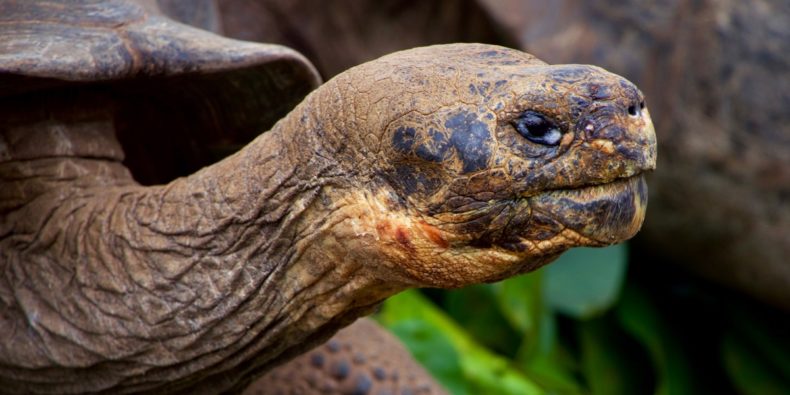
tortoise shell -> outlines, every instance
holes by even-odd
[[[163,182],[215,161],[269,128],[320,84],[320,78],[312,65],[302,55],[286,47],[233,40],[173,21],[162,15],[155,2],[114,0],[109,2],[79,1],[67,4],[44,2],[22,2],[0,3],[0,22],[3,26],[3,38],[0,42],[0,99],[6,139],[0,142],[0,161],[52,156],[99,156],[118,157],[117,148],[108,142],[97,144],[100,140],[67,136],[67,142],[57,135],[57,127],[41,128],[28,126],[52,117],[51,112],[66,113],[92,108],[111,113],[116,136],[123,147],[125,162],[139,182],[146,184]]]

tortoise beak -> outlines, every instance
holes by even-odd
[[[646,124],[641,133],[645,138],[645,142],[648,148],[648,154],[646,159],[644,170],[655,170],[657,159],[657,142],[655,129],[647,107],[644,110],[644,116],[646,120]]]
[[[626,131],[626,135],[624,140],[618,150],[625,157],[632,161],[633,171],[636,174],[646,171],[655,170],[657,158],[657,146],[655,129],[651,118],[648,109],[644,107],[641,111],[638,126]]]
[[[587,243],[592,246],[599,246],[612,244],[626,240],[634,236],[640,229],[645,217],[648,198],[648,192],[644,172],[654,170],[656,166],[657,151],[655,130],[648,111],[644,108],[621,133],[618,137],[614,155],[624,164],[619,173],[610,181],[568,189],[560,189],[540,194],[530,198],[530,206],[556,220],[565,227],[573,230],[588,239]]]
[[[609,245],[629,239],[637,233],[644,221],[648,198],[646,181],[642,173],[634,176],[604,184],[600,184],[576,189],[551,191],[531,198],[529,203],[533,208],[555,219],[565,227],[573,230],[589,240],[586,244],[593,246]]]

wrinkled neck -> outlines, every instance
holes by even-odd
[[[170,390],[223,391],[218,386],[198,386],[208,373],[221,375],[223,385],[234,385],[226,378],[271,366],[276,361],[332,334],[334,330],[369,311],[382,299],[401,288],[384,283],[366,259],[349,248],[348,241],[359,239],[348,224],[358,211],[348,211],[343,198],[350,185],[347,171],[340,168],[322,142],[320,124],[309,120],[309,106],[303,106],[240,151],[218,163],[162,186],[144,187],[133,183],[118,161],[122,156],[95,158],[70,151],[73,156],[20,159],[0,164],[4,192],[8,181],[23,191],[35,177],[39,195],[0,217],[0,270],[14,275],[0,279],[0,305],[6,313],[0,324],[0,365],[64,370],[61,391],[95,391],[132,385],[136,390],[155,389],[166,380]],[[81,176],[76,178],[36,170],[28,179],[22,170],[27,162],[45,163],[53,169],[64,166]],[[19,373],[0,369],[0,383],[17,389]],[[74,373],[86,365],[100,381],[84,380]],[[100,171],[87,162],[103,163],[125,174]],[[102,179],[119,180],[119,185],[97,182]],[[85,178],[84,186],[75,187],[73,180]],[[102,136],[109,136],[111,128],[104,126]],[[90,125],[106,125],[101,117]]]
[[[148,188],[125,213],[125,218],[134,218],[132,235],[144,228],[147,237],[158,237],[156,254],[167,254],[168,258],[149,263],[147,267],[155,272],[146,277],[173,279],[168,288],[183,287],[196,293],[199,303],[188,301],[183,311],[148,311],[152,322],[166,322],[178,325],[189,315],[191,327],[177,327],[180,334],[199,333],[201,341],[181,350],[182,360],[212,361],[212,372],[224,377],[231,371],[255,371],[269,368],[286,357],[307,349],[358,317],[370,313],[380,301],[404,288],[403,283],[387,283],[377,273],[379,268],[355,248],[359,238],[350,224],[360,213],[358,207],[350,208],[346,197],[348,189],[354,186],[346,169],[340,167],[321,137],[323,133],[309,117],[309,107],[302,106],[235,154],[188,177],[178,179],[165,186]],[[192,306],[217,306],[200,312],[193,311]],[[364,243],[375,249],[375,240],[370,236]],[[194,364],[198,369],[204,362]]]

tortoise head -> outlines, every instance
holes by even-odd
[[[498,279],[537,268],[574,246],[604,246],[625,240],[636,234],[644,219],[648,191],[642,173],[655,168],[656,146],[654,130],[642,94],[630,81],[597,67],[584,65],[548,65],[523,52],[493,46],[462,44],[423,48],[397,53],[367,64],[337,78],[347,88],[335,90],[341,98],[355,97],[342,111],[355,114],[355,138],[344,137],[337,145],[359,172],[368,172],[367,185],[375,185],[370,212],[379,212],[372,223],[382,253],[409,273],[421,285],[450,287]]]

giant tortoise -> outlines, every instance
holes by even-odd
[[[170,21],[158,14],[154,3],[117,2],[1,2],[0,97],[0,269],[0,389],[8,393],[172,392],[211,393],[240,390],[252,379],[329,338],[334,332],[373,310],[384,298],[410,287],[453,287],[496,280],[537,269],[573,246],[604,246],[633,237],[643,222],[647,193],[643,173],[656,167],[655,135],[642,95],[633,84],[596,66],[549,65],[521,51],[481,44],[456,44],[413,49],[388,55],[344,72],[304,97],[319,81],[308,61],[287,48],[234,41]],[[266,131],[241,150],[188,176],[164,182],[162,171],[231,150],[230,136]]]
[[[437,40],[482,41],[517,47],[552,63],[582,62],[600,65],[635,82],[651,100],[651,113],[662,120],[657,130],[664,164],[652,177],[649,219],[633,246],[638,261],[661,262],[644,266],[665,268],[674,262],[717,282],[730,286],[784,310],[790,310],[790,206],[790,93],[790,2],[782,0],[675,0],[669,1],[571,0],[549,2],[542,0],[442,0],[419,2],[407,0],[335,0],[330,10],[319,0],[203,0],[215,4],[217,25],[226,36],[287,45],[308,54],[318,69],[331,75],[351,65],[363,62],[383,53]]]

